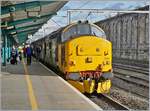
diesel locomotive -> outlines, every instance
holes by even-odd
[[[111,87],[111,80],[113,76],[112,69],[112,45],[110,41],[106,40],[106,36],[104,31],[101,28],[94,24],[90,23],[87,21],[83,22],[79,21],[80,22],[73,23],[59,29],[58,30],[51,33],[45,37],[34,42],[32,44],[35,56],[38,56],[44,63],[49,64],[49,65],[59,69],[64,75],[66,80],[72,85],[76,88],[83,93],[88,93],[90,94],[96,91],[98,93],[108,93]],[[38,55],[36,49],[40,47],[40,52]]]

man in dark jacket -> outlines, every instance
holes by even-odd
[[[31,65],[31,59],[32,53],[32,49],[29,44],[26,49],[27,59],[27,65]]]

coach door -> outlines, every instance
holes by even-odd
[[[46,42],[44,42],[44,61],[46,57]]]
[[[61,55],[62,53],[61,58],[61,64],[63,69],[64,69],[65,63],[65,45],[63,44],[61,48]]]

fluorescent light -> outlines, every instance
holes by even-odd
[[[18,32],[12,32],[9,34],[16,34]]]
[[[15,26],[11,26],[7,27],[7,29],[13,29],[14,27]]]
[[[10,13],[6,14],[2,14],[0,17],[1,19],[4,18],[10,17]]]
[[[34,16],[39,17],[40,17],[40,16],[39,12],[33,11],[35,12],[28,12],[28,17],[36,17]]]

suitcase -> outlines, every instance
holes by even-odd
[[[13,59],[11,59],[10,62],[11,64],[15,64],[15,60]]]

